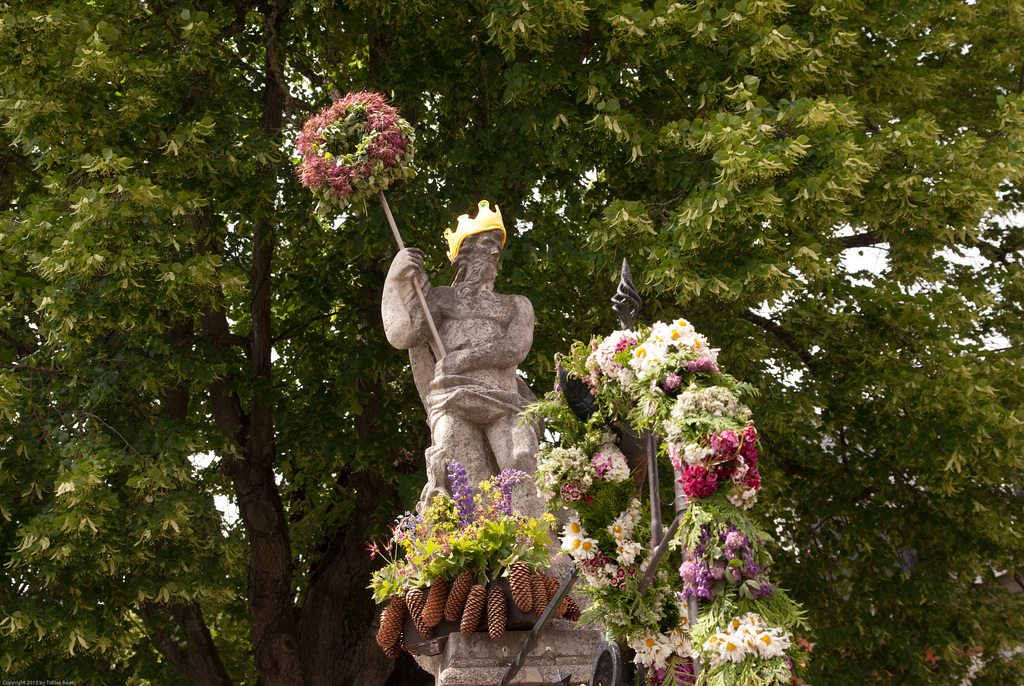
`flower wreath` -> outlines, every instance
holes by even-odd
[[[296,149],[301,158],[298,169],[299,182],[317,193],[320,199],[317,212],[324,215],[332,204],[340,211],[351,204],[357,212],[362,211],[369,199],[388,187],[393,180],[411,178],[415,173],[413,166],[415,136],[412,127],[398,115],[398,109],[388,105],[382,94],[371,92],[349,93],[306,121],[296,143]]]
[[[545,398],[527,408],[525,420],[544,419],[558,440],[544,444],[538,454],[537,489],[550,507],[570,510],[561,538],[562,550],[576,561],[592,604],[583,619],[603,623],[612,639],[626,642],[636,653],[635,661],[647,668],[648,684],[772,685],[797,683],[797,669],[805,658],[791,631],[805,622],[801,608],[768,580],[770,538],[747,515],[761,486],[757,433],[742,397],[755,395],[755,389],[720,371],[716,350],[684,319],[631,330],[621,330],[587,344],[576,342],[568,355],[557,357],[561,380]],[[631,459],[630,438],[646,431],[660,436],[658,459],[663,485],[677,481],[688,504],[676,537],[645,591],[640,581],[651,563],[649,506],[642,506],[638,480],[643,478],[645,458]],[[699,620],[691,627],[686,602],[700,600]],[[693,670],[693,658],[701,659],[699,680]]]

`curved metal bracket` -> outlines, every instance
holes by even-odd
[[[625,686],[633,682],[633,661],[625,659],[621,646],[613,642],[607,642],[602,645],[595,659],[592,670],[589,686]]]

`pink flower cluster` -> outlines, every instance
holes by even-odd
[[[591,558],[577,560],[577,564],[584,575],[591,583],[600,587],[604,586],[625,589],[629,582],[635,583],[642,574],[639,564],[625,567],[617,565],[614,561],[600,552]]]
[[[560,494],[563,499],[567,501],[572,502],[579,500],[583,494],[579,485],[574,482],[565,482],[560,489]]]
[[[613,464],[611,456],[596,452],[591,459],[594,466],[598,480],[602,480],[602,478],[607,471],[611,469]]]
[[[302,159],[298,171],[300,182],[305,186],[322,193],[325,198],[342,200],[366,185],[366,181],[375,173],[375,168],[386,173],[402,164],[410,155],[412,142],[401,127],[397,108],[388,105],[380,92],[355,92],[347,95],[307,120],[296,142],[296,149]],[[336,121],[345,119],[352,110],[359,107],[363,108],[366,116],[365,131],[369,142],[366,148],[366,159],[352,166],[342,164],[324,154],[324,130]]]
[[[734,496],[746,501],[761,488],[761,478],[756,465],[758,456],[756,429],[752,425],[748,425],[741,435],[729,430],[712,434],[707,442],[712,452],[702,464],[687,466],[682,472],[679,481],[683,486],[684,493],[690,498],[706,498],[716,492],[720,486],[732,483],[739,492]],[[679,467],[683,464],[674,458],[673,463]]]
[[[632,331],[620,330],[612,333],[598,344],[595,340],[591,344],[592,352],[585,363],[590,374],[587,380],[592,387],[596,387],[602,375],[618,380],[624,369],[623,364],[614,359],[617,354],[629,349],[638,343],[637,337]]]

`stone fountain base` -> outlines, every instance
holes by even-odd
[[[418,664],[425,670],[434,675],[436,686],[496,686],[504,676],[509,666],[526,641],[529,631],[507,631],[499,639],[491,640],[486,632],[478,632],[466,637],[457,632],[448,635],[444,649],[437,655],[416,657]],[[577,685],[588,683],[595,657],[603,641],[603,634],[597,630],[577,629],[574,624],[561,620],[552,620],[544,630],[520,671],[511,683],[517,686],[532,686]]]

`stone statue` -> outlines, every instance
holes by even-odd
[[[394,258],[385,282],[382,301],[383,322],[388,340],[395,348],[408,350],[417,390],[427,411],[433,445],[426,452],[427,483],[420,497],[420,508],[438,494],[447,491],[447,463],[456,460],[464,466],[471,486],[512,467],[533,475],[536,470],[535,456],[539,443],[539,427],[519,424],[519,412],[536,399],[517,372],[517,365],[525,359],[532,344],[534,316],[530,299],[519,295],[504,295],[493,292],[500,253],[507,238],[499,208],[490,209],[487,200],[479,201],[477,218],[460,215],[456,232],[445,231],[455,275],[451,286],[431,287],[423,268],[423,252],[412,247],[401,250]],[[514,508],[525,514],[541,514],[544,506],[531,488],[518,488]],[[418,281],[446,354],[442,359],[430,333],[425,313],[414,292],[413,279]]]

